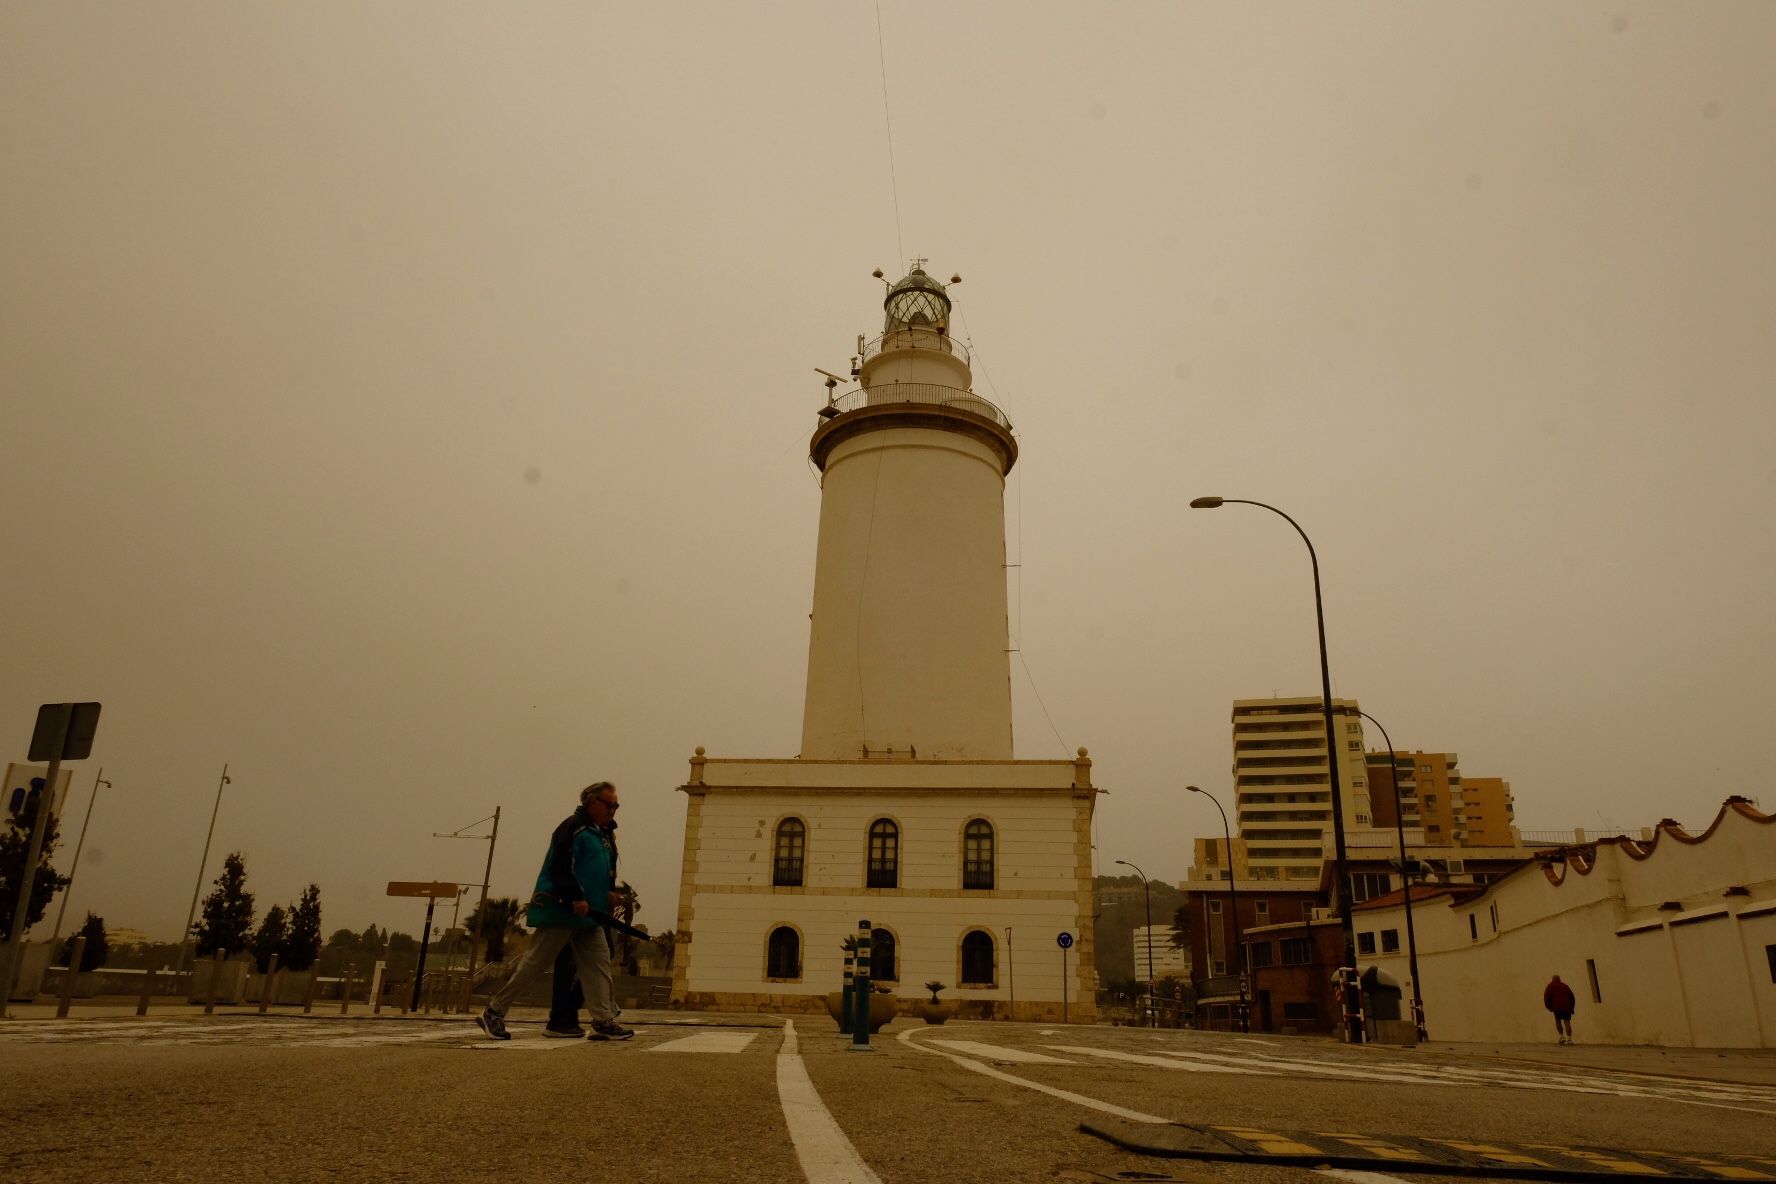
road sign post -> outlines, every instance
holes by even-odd
[[[1057,936],[1056,941],[1062,952],[1062,981],[1063,1023],[1069,1023],[1067,969],[1067,952],[1074,943],[1074,936],[1068,931],[1063,930]]]
[[[31,761],[48,761],[48,769],[43,792],[39,798],[8,937],[5,981],[0,984],[0,1019],[6,1016],[6,1009],[21,970],[23,940],[31,895],[48,825],[62,761],[85,759],[90,753],[101,705],[97,702],[44,704],[39,709],[28,756]]]
[[[428,903],[420,954],[415,972],[410,1010],[418,1010],[436,903],[440,897],[457,897],[460,886],[452,882],[388,882],[387,895],[393,897],[426,897]]]

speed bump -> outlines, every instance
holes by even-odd
[[[1244,1125],[1145,1124],[1103,1118],[1082,1123],[1080,1129],[1125,1149],[1154,1156],[1288,1165],[1552,1181],[1558,1184],[1595,1184],[1628,1180],[1776,1182],[1776,1160],[1762,1156],[1651,1151],[1475,1139],[1437,1139],[1414,1136],[1280,1130]]]

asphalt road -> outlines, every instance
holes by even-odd
[[[623,1045],[545,1040],[538,1024],[515,1023],[516,1041],[496,1046],[465,1021],[225,1015],[0,1023],[0,1181],[461,1180],[927,1182],[1176,1179],[1229,1184],[1332,1184],[1306,1167],[1149,1158],[1080,1132],[1081,1122],[1183,1123],[1269,1132],[1305,1131],[1469,1143],[1571,1145],[1709,1156],[1726,1151],[1770,1160],[1740,1160],[1723,1178],[1776,1180],[1776,1089],[1730,1056],[1657,1074],[1449,1049],[1347,1048],[1331,1041],[1115,1028],[953,1022],[937,1029],[899,1020],[877,1036],[871,1053],[853,1052],[828,1020],[796,1017],[792,1036],[777,1016],[626,1015],[641,1034]],[[1394,1179],[1438,1179],[1401,1170]]]

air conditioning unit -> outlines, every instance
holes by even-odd
[[[1328,922],[1334,920],[1336,916],[1335,910],[1327,908],[1312,908],[1309,919],[1313,922]]]
[[[1465,874],[1465,861],[1462,859],[1450,859],[1445,862],[1445,870],[1451,875],[1458,875]]]

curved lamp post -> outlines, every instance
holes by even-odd
[[[1242,941],[1240,924],[1237,912],[1237,890],[1231,832],[1225,811],[1216,797],[1197,786],[1187,785],[1186,790],[1204,796],[1215,805],[1223,820],[1227,856],[1229,912],[1231,916],[1233,941],[1235,952],[1234,963],[1239,983],[1239,1019],[1242,1032],[1250,1033],[1250,1017],[1248,993],[1248,977],[1250,970]]]
[[[1129,866],[1142,878],[1144,895],[1144,908],[1146,919],[1146,938],[1149,975],[1148,979],[1150,1020],[1153,1025],[1157,1027],[1157,1001],[1155,991],[1155,975],[1152,948],[1152,933],[1150,895],[1148,880],[1143,871],[1131,862],[1124,860],[1115,860],[1116,865]]]
[[[1409,971],[1412,982],[1412,1004],[1418,1039],[1425,1042],[1428,1038],[1420,988],[1411,895],[1411,878],[1406,846],[1399,784],[1397,757],[1385,727],[1365,710],[1360,713],[1381,731],[1389,752],[1390,781],[1394,798],[1408,949]]]
[[[63,887],[62,898],[52,936],[52,948],[59,939],[75,875],[94,804],[100,787],[114,788],[111,782],[103,778],[102,766],[98,771],[69,871],[67,884]]]
[[[1339,771],[1340,752],[1335,729],[1325,634],[1321,585],[1316,553],[1311,540],[1292,517],[1276,507],[1257,501],[1206,496],[1193,499],[1189,504],[1194,509],[1218,508],[1226,504],[1253,505],[1273,512],[1288,522],[1302,538],[1309,551],[1313,577],[1322,687],[1322,708],[1327,751],[1329,783],[1335,847],[1335,882],[1344,949],[1340,974],[1344,981],[1345,1026],[1349,1043],[1363,1044],[1365,1035],[1356,972],[1356,954],[1350,883]]]

